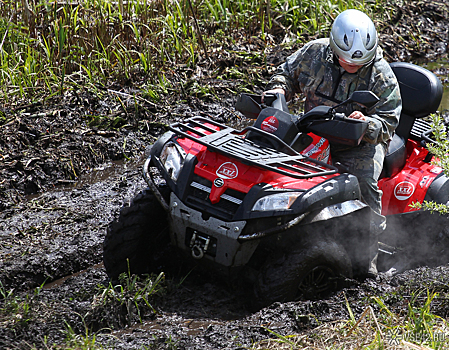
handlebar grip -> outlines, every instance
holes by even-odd
[[[263,103],[268,106],[271,106],[272,104],[277,98],[276,94],[271,94],[271,93],[269,94],[265,94],[263,97],[264,101]]]
[[[340,120],[347,119],[346,115],[343,113],[335,113],[334,118],[335,119]]]
[[[264,104],[283,111],[289,113],[289,111],[285,96],[285,95],[281,93],[278,93],[272,94],[268,94],[264,95]]]

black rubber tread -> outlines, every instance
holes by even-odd
[[[121,209],[118,219],[112,222],[109,226],[103,245],[103,259],[106,271],[110,279],[116,281],[121,273],[142,274],[149,273],[154,266],[158,255],[169,243],[169,236],[167,215],[155,197],[148,188],[134,197],[131,204]],[[163,191],[169,191],[165,187]]]
[[[299,245],[289,251],[275,252],[264,264],[260,271],[253,287],[254,295],[253,308],[259,309],[277,301],[283,302],[301,299],[314,299],[323,298],[335,291],[345,286],[347,278],[352,278],[352,267],[350,258],[342,246],[331,240],[321,240]],[[319,284],[315,285],[313,279],[318,280]]]

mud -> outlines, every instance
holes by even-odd
[[[401,313],[412,294],[423,292],[428,288],[445,296],[448,290],[449,266],[422,267],[393,276],[384,274],[376,281],[352,281],[351,286],[326,300],[277,303],[257,312],[249,312],[244,294],[212,275],[188,267],[167,269],[162,291],[151,299],[151,309],[141,299],[136,306],[126,305],[114,299],[100,299],[108,280],[102,265],[102,244],[108,224],[117,214],[122,205],[145,186],[140,173],[146,147],[167,130],[167,125],[180,118],[202,115],[239,128],[247,122],[233,108],[235,93],[246,88],[260,93],[275,66],[298,46],[288,50],[275,45],[267,54],[267,65],[257,59],[248,61],[235,54],[236,50],[244,52],[262,52],[265,44],[258,39],[243,40],[237,48],[230,43],[209,62],[201,61],[195,70],[176,66],[176,75],[167,74],[176,92],[166,95],[157,103],[138,94],[138,89],[144,82],[136,78],[132,86],[111,85],[106,89],[98,91],[71,91],[43,102],[16,101],[0,106],[0,330],[0,349],[54,348],[56,344],[74,344],[87,334],[94,336],[97,345],[118,349],[239,349],[273,336],[270,330],[280,334],[307,333],[323,322],[350,318],[344,297],[345,295],[356,317],[364,311],[372,296],[383,296],[391,311]],[[449,23],[446,3],[436,1],[409,2],[392,12],[394,16],[384,20],[380,37],[389,60],[411,60],[424,57],[429,61],[446,55]],[[249,81],[225,75],[228,67],[236,67],[250,76]],[[432,311],[443,317],[448,317],[449,305],[442,298]],[[411,27],[422,37],[419,46],[408,34]],[[194,89],[194,81],[209,87],[211,93],[200,92]],[[442,81],[447,83],[447,72],[440,72]],[[277,28],[281,38],[283,29]]]

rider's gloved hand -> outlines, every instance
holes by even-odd
[[[285,90],[281,88],[273,88],[275,89],[268,90],[263,92],[261,98],[261,102],[264,103],[264,96],[267,94],[273,94],[280,93],[284,95],[285,95]]]
[[[369,116],[365,116],[362,112],[358,111],[354,111],[347,117],[352,119],[356,119],[369,122],[367,131],[366,132],[363,138],[363,140],[369,143],[373,144],[377,144],[382,141],[378,139],[382,129],[382,125],[380,121],[377,119],[373,117]]]
[[[367,120],[366,116],[361,112],[359,111],[355,111],[351,113],[348,117],[348,118],[361,120],[366,121],[367,121]]]

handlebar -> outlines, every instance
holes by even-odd
[[[292,132],[303,132],[307,133],[311,132],[315,134],[326,138],[331,142],[354,146],[360,143],[368,127],[369,122],[361,120],[348,118],[344,114],[336,112],[337,106],[332,107],[323,105],[318,106],[299,116],[292,115],[288,109],[287,103],[284,95],[280,93],[268,94],[264,96],[264,104],[260,95],[241,94],[236,104],[236,109],[243,113],[247,118],[256,119],[257,127],[260,128],[262,122],[269,116],[277,115],[276,110],[280,113],[285,113],[286,124],[294,125],[294,129],[288,126],[280,128],[275,136],[287,140],[289,145]],[[379,99],[371,91],[357,91],[352,94],[350,98],[338,105],[341,106],[350,103],[358,103],[366,107],[373,106]],[[266,111],[262,111],[265,107]]]
[[[277,93],[278,94],[266,94],[264,97],[264,101],[262,104],[262,95],[246,94],[240,94],[235,104],[235,108],[242,113],[247,117],[251,119],[256,119],[262,110],[267,107],[272,107],[283,111],[289,113],[288,106],[285,97],[285,95]]]
[[[289,111],[285,96],[284,94],[280,93],[277,93],[273,94],[268,94],[264,95],[264,105],[269,106],[283,111],[289,113]]]

